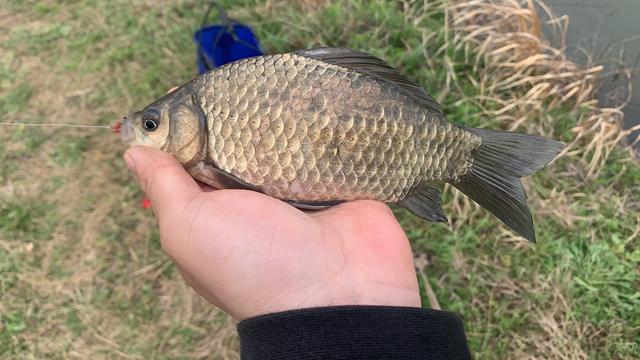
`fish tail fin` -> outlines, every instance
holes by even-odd
[[[468,129],[483,139],[480,147],[472,153],[472,165],[468,173],[461,178],[459,182],[453,185],[477,203],[487,209],[518,234],[532,242],[536,241],[532,218],[527,202],[527,196],[522,185],[520,178],[534,173],[545,167],[562,149],[564,145],[557,141],[540,136],[482,129]]]

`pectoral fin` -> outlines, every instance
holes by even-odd
[[[206,165],[201,162],[189,168],[188,171],[195,179],[213,187],[219,189],[242,189],[263,192],[259,187],[247,183],[235,176],[212,165]]]

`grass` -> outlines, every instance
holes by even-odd
[[[544,172],[526,181],[537,228],[539,243],[533,246],[512,235],[491,216],[450,190],[444,200],[451,224],[427,224],[401,210],[395,210],[409,236],[425,276],[420,275],[425,305],[434,304],[462,315],[472,349],[478,358],[630,359],[640,353],[640,197],[640,167],[616,143],[621,136],[617,109],[599,109],[589,98],[599,70],[585,70],[570,63],[538,29],[553,25],[542,23],[527,2],[504,1],[500,8],[482,8],[490,2],[465,1],[445,10],[439,2],[329,1],[282,2],[245,0],[224,2],[233,17],[253,25],[267,53],[321,45],[347,46],[368,51],[389,61],[439,99],[451,121],[468,126],[515,128],[550,135],[571,144],[570,149]],[[232,321],[191,292],[160,248],[156,226],[151,213],[140,209],[141,193],[121,162],[122,144],[110,133],[91,130],[4,128],[0,135],[0,358],[238,358],[238,345]],[[68,2],[9,0],[0,12],[0,47],[0,113],[3,121],[106,124],[139,107],[195,75],[192,35],[205,10],[198,1]],[[513,34],[529,39],[511,52],[499,52],[488,44],[514,43]],[[559,82],[538,75],[560,71],[573,81]],[[505,28],[500,20],[513,15],[514,8],[519,15]],[[482,32],[469,32],[488,22],[492,24]]]

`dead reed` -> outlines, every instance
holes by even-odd
[[[586,65],[578,65],[567,57],[565,40],[569,22],[568,16],[558,16],[541,0],[451,0],[445,8],[447,23],[453,34],[450,44],[458,49],[462,48],[475,54],[475,64],[479,74],[477,101],[494,101],[499,105],[497,109],[488,111],[488,116],[500,122],[509,129],[523,128],[552,136],[555,119],[548,113],[560,108],[575,112],[579,119],[571,131],[575,135],[562,154],[579,156],[587,160],[587,177],[594,178],[611,152],[632,130],[623,130],[623,107],[628,103],[628,96],[615,100],[605,106],[598,103],[596,92],[602,81],[604,66],[595,63],[589,58]],[[619,74],[625,79],[620,86],[630,87],[631,71],[622,68]],[[632,94],[629,87],[627,94]]]
[[[567,57],[565,40],[569,22],[568,16],[558,16],[541,0],[448,0],[444,7],[448,38],[446,46],[468,53],[478,78],[471,81],[478,88],[472,98],[464,100],[479,104],[485,111],[486,118],[509,130],[519,130],[559,138],[564,134],[558,133],[559,122],[568,121],[565,117],[558,119],[554,114],[569,114],[577,120],[570,130],[571,134],[566,147],[558,157],[567,156],[577,163],[574,174],[553,174],[565,178],[573,177],[575,193],[562,192],[562,196],[542,200],[534,193],[531,202],[536,211],[553,201],[554,215],[571,223],[580,217],[572,206],[574,196],[581,196],[580,182],[595,179],[615,147],[639,126],[627,130],[623,129],[623,107],[627,104],[631,90],[631,70],[623,68],[619,70],[621,93],[627,94],[612,100],[605,106],[597,101],[597,91],[604,81],[602,64],[597,64],[587,55],[587,63],[581,66]],[[451,205],[455,213],[461,214],[460,222],[469,222],[478,211],[478,207],[453,188],[454,200]],[[552,189],[552,193],[559,193],[559,189]]]

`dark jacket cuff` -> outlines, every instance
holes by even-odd
[[[466,359],[470,358],[462,323],[455,314],[443,311],[405,307],[365,306],[338,306],[295,310],[259,316],[242,321],[237,325],[241,343],[241,359],[437,359]]]

